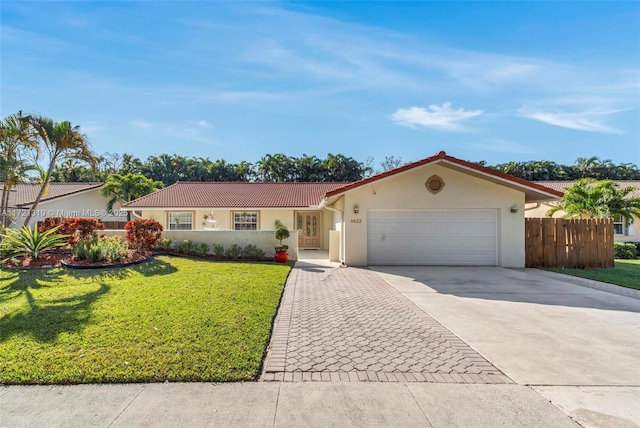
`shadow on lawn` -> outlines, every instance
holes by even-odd
[[[0,344],[15,335],[28,335],[41,342],[52,342],[63,332],[78,332],[90,320],[92,304],[111,289],[110,283],[123,279],[136,273],[149,277],[177,272],[177,268],[162,260],[154,260],[142,264],[124,268],[104,269],[72,270],[61,268],[42,270],[0,270]],[[69,276],[86,283],[88,291],[61,298],[50,298],[58,287],[64,288]],[[26,299],[26,305],[20,303],[21,309],[2,316],[8,306],[18,299]],[[41,289],[52,289],[52,294],[41,293],[36,297],[32,291]]]
[[[103,295],[110,290],[110,286],[104,283],[99,283],[97,291],[93,286],[93,291],[57,299],[37,298],[33,296],[33,291],[44,287],[50,288],[43,285],[31,275],[21,276],[19,272],[10,278],[15,279],[9,286],[0,290],[0,303],[7,303],[11,300],[24,296],[27,302],[26,309],[13,314],[6,315],[0,318],[0,342],[4,342],[15,335],[28,335],[40,342],[53,342],[62,332],[75,332],[88,322],[91,314],[91,305]]]

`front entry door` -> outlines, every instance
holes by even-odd
[[[319,212],[302,212],[297,214],[297,225],[299,241],[299,248],[321,248],[321,239],[320,216]]]

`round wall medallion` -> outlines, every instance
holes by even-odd
[[[443,180],[438,176],[436,175],[432,175],[425,183],[426,188],[432,193],[435,194],[441,191],[443,188],[445,184]]]

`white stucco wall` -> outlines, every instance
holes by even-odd
[[[177,210],[172,211],[189,211],[194,213],[194,230],[204,230],[206,223],[204,219],[205,214],[213,217],[216,221],[216,227],[221,231],[230,231],[233,227],[233,211],[258,211],[258,226],[260,231],[275,231],[275,221],[280,220],[291,232],[295,231],[295,216],[298,211],[302,211],[307,212],[312,210],[306,209],[299,210],[293,209],[248,209],[244,210],[240,209],[236,210],[222,209],[189,209]],[[321,213],[320,217],[322,234],[321,249],[329,249],[329,231],[333,229],[333,217],[331,211]],[[142,210],[142,217],[154,219],[160,222],[166,230],[168,229],[167,220],[167,210]]]
[[[279,241],[275,239],[273,231],[207,231],[203,230],[179,231],[169,231],[165,230],[162,234],[163,238],[168,238],[177,243],[187,240],[197,243],[205,243],[209,244],[212,253],[214,244],[220,244],[227,248],[234,244],[245,246],[251,243],[266,252],[267,258],[274,254],[274,246],[279,244]],[[288,252],[290,260],[297,260],[298,256],[298,248],[297,231],[291,231],[289,239],[282,241],[289,246]],[[110,236],[115,235],[124,236],[124,231],[108,230],[105,235]]]
[[[496,209],[498,218],[498,262],[501,267],[525,267],[524,230],[524,193],[438,165],[430,165],[422,168],[418,168],[383,181],[379,181],[344,194],[344,260],[347,265],[362,266],[367,265],[367,211],[371,209]],[[444,180],[445,186],[441,192],[433,194],[426,189],[425,181],[435,173]],[[514,204],[520,208],[517,214],[510,213],[510,209]],[[354,214],[353,207],[356,203],[359,207],[359,214]],[[361,219],[362,223],[352,223],[352,219]]]
[[[47,217],[84,217],[95,218],[102,221],[127,221],[127,211],[119,211],[121,205],[117,203],[114,206],[114,211],[116,215],[112,215],[107,212],[107,198],[100,196],[98,189],[94,189],[84,192],[70,195],[39,203],[35,210],[35,215],[31,218],[29,226],[33,226],[36,222],[44,220]],[[15,210],[16,214],[15,221],[17,226],[21,227],[27,214],[25,210]]]

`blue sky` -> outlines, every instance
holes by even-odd
[[[22,109],[82,126],[96,152],[128,152],[142,158],[159,153],[253,162],[269,152],[290,155],[340,153],[362,161],[372,155],[377,163],[390,154],[412,162],[442,150],[464,159],[493,163],[545,159],[571,164],[578,157],[592,156],[640,165],[640,2],[109,2],[1,2],[0,113],[3,117]]]

